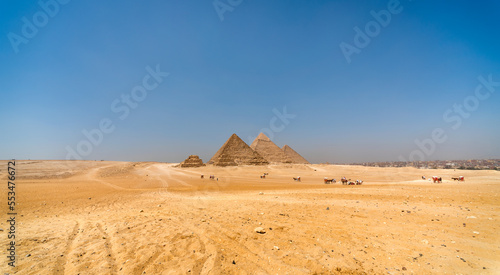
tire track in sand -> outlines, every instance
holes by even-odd
[[[161,255],[163,251],[159,245],[156,245],[156,249],[155,253],[151,256],[150,257],[146,262],[142,263],[142,265],[138,266],[135,267],[132,274],[143,274],[147,268],[149,266]]]
[[[126,188],[113,184],[110,183],[101,179],[100,178],[98,175],[98,171],[109,167],[113,167],[113,165],[109,165],[111,166],[107,166],[95,168],[93,169],[87,173],[86,174],[86,178],[89,180],[96,181],[101,183],[107,186],[117,190],[127,190]]]
[[[71,251],[73,251],[73,244],[76,237],[80,230],[79,231],[80,224],[79,226],[78,220],[72,230],[72,231],[69,235],[68,239],[66,241],[65,249],[63,253],[60,257],[57,258],[54,274],[67,274],[66,269],[67,264],[68,260],[68,256]]]
[[[102,227],[100,223],[97,223],[96,226],[98,230],[102,233],[104,241],[104,245],[107,253],[106,258],[107,263],[109,264],[109,268],[111,269],[111,274],[117,274],[117,270],[116,259],[115,254],[112,248],[112,244],[111,244],[109,235],[107,233]]]

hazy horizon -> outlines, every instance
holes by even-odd
[[[233,1],[221,0],[200,2],[172,1],[123,1],[116,3],[85,1],[42,0],[25,2],[5,1],[0,4],[2,35],[0,57],[1,120],[0,159],[68,159],[180,162],[195,153],[206,163],[234,132],[248,144],[262,131],[281,148],[287,144],[312,163],[339,163],[418,160],[500,159],[500,153],[500,95],[500,3],[495,1],[472,2],[390,1]]]

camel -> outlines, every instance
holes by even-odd
[[[334,179],[329,179],[325,177],[324,179],[324,183],[327,184],[334,183],[337,181]]]
[[[434,176],[432,177],[433,183],[439,182],[437,183],[440,183],[442,182],[442,178],[440,177]]]

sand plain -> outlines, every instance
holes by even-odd
[[[5,272],[23,274],[431,274],[500,274],[500,171],[429,170],[410,168],[380,168],[332,165],[272,165],[261,167],[223,167],[178,168],[173,164],[149,162],[72,161],[26,161],[16,160],[17,233],[17,266],[14,270],[7,266],[6,250],[8,225],[5,218],[0,221],[2,249],[0,267]],[[2,217],[7,211],[7,161],[0,161],[0,168]],[[362,186],[324,185],[323,177],[338,178],[343,177],[365,180]],[[443,177],[444,182],[438,185],[421,179],[422,175]],[[450,177],[465,176],[466,182],[453,182]],[[264,227],[266,234],[255,233],[255,227]],[[295,175],[303,178],[300,183],[291,180]],[[263,172],[269,173],[266,179],[259,178]],[[207,179],[212,173],[218,180]]]

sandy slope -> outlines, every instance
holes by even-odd
[[[496,274],[500,273],[500,196],[500,173],[492,171],[421,170],[410,168],[376,168],[349,166],[309,165],[222,168],[212,167],[181,169],[170,164],[80,161],[17,161],[18,241],[18,274],[271,274],[388,273],[423,274],[427,273]],[[366,183],[361,186],[324,185],[322,179],[326,177],[363,179]],[[445,183],[435,184],[419,179],[423,176],[443,176]],[[6,184],[2,184],[0,204],[6,214]],[[6,161],[0,161],[0,180],[6,183]],[[1,253],[0,269],[11,272],[6,263],[5,251]],[[450,182],[452,176],[465,175],[466,183]],[[256,227],[266,228],[266,234],[254,233]],[[302,183],[293,182],[291,176],[302,176]],[[6,219],[1,219],[0,228],[7,229]],[[7,243],[5,230],[1,235],[1,243]],[[258,177],[264,172],[270,173],[266,180]],[[213,173],[219,180],[207,179]]]

